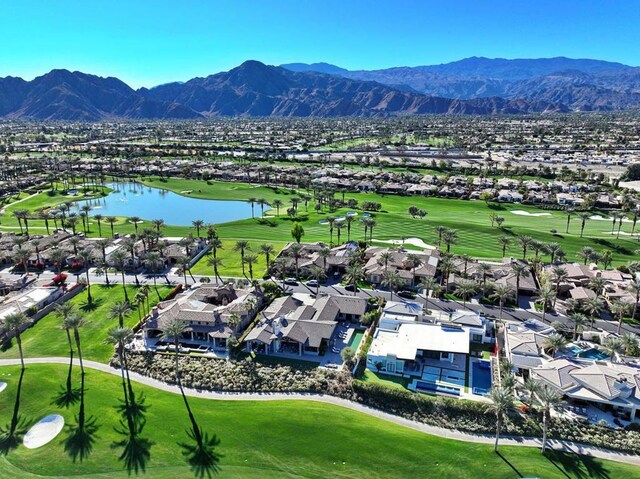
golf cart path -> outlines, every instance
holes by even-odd
[[[40,193],[34,193],[30,195],[21,199],[16,200],[16,201],[9,204],[0,209],[0,214],[4,214],[5,212],[7,207],[13,206],[30,199],[38,195]]]
[[[397,416],[348,400],[332,396],[314,393],[297,393],[223,392],[193,389],[184,387],[184,393],[190,397],[217,400],[261,401],[286,400],[302,400],[319,402],[342,407],[371,416],[424,433],[440,437],[461,441],[486,444],[494,444],[495,436],[469,433],[437,427],[413,421]],[[640,456],[614,451],[568,441],[550,439],[547,446],[555,450],[575,453],[640,466]],[[159,390],[176,394],[181,394],[178,386],[165,383],[161,381],[130,371],[130,378],[136,382]],[[517,446],[541,447],[541,440],[536,438],[516,437],[500,437],[500,445]],[[41,358],[25,358],[25,364],[61,364],[66,366],[70,359],[62,357],[45,357]],[[85,368],[103,372],[117,376],[121,374],[120,370],[99,362],[84,360]],[[20,365],[20,359],[1,359],[0,366],[11,366]],[[73,359],[74,365],[79,366],[79,360]]]

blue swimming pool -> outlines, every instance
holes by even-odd
[[[488,393],[491,388],[491,365],[489,361],[474,361],[472,364],[472,392],[475,394],[482,395]]]
[[[595,360],[603,360],[609,357],[606,353],[595,348],[588,348],[590,349],[583,350],[577,353],[577,357]]]

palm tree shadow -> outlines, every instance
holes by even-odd
[[[30,421],[19,415],[21,389],[25,370],[23,369],[21,372],[18,384],[12,417],[10,423],[4,427],[0,427],[0,455],[6,455],[11,451],[17,448],[22,441],[23,437],[26,433],[30,425]]]
[[[65,452],[69,455],[74,463],[78,460],[81,462],[91,454],[96,437],[96,433],[99,428],[97,420],[93,415],[86,419],[85,410],[85,376],[82,374],[80,393],[80,401],[79,412],[75,419],[75,424],[69,426],[69,433],[63,442]]]
[[[79,309],[83,311],[84,312],[90,312],[95,310],[100,307],[104,300],[101,298],[97,298],[93,297],[91,304],[86,300],[82,302]]]
[[[72,378],[73,356],[71,352],[68,373],[65,386],[61,386],[60,392],[56,395],[51,403],[61,408],[67,408],[72,405],[76,404],[81,397],[82,392],[80,389],[72,387]]]
[[[591,456],[582,455],[578,457],[576,454],[553,450],[549,450],[546,455],[550,462],[566,477],[574,477],[580,479],[594,478],[601,479],[610,479],[610,472],[604,467],[603,463]]]
[[[118,427],[113,427],[117,434],[122,435],[122,440],[113,442],[111,446],[114,449],[123,449],[118,458],[123,463],[129,474],[134,471],[137,474],[146,470],[146,465],[150,458],[150,450],[153,444],[149,439],[141,437],[146,421],[145,415],[148,408],[145,404],[145,398],[141,395],[137,400],[128,377],[125,378],[124,369],[122,381],[124,396],[124,400],[116,408],[121,416]]]
[[[513,464],[503,456],[501,452],[497,450],[497,455],[512,469],[517,476],[518,478],[522,478],[523,476]]]
[[[182,449],[182,453],[197,478],[201,479],[205,477],[210,478],[214,475],[220,472],[219,462],[222,456],[216,450],[220,443],[220,439],[215,434],[211,436],[206,432],[202,431],[193,414],[181,384],[180,379],[178,384],[188,413],[191,424],[191,428],[186,431],[189,438],[189,443],[178,443]]]

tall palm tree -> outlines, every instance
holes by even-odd
[[[502,320],[504,303],[505,304],[510,298],[514,297],[514,290],[510,285],[506,284],[497,284],[494,289],[493,293],[490,297],[495,300],[499,301],[499,319]]]
[[[216,283],[217,285],[218,281],[222,282],[222,280],[219,274],[219,268],[224,265],[223,264],[223,259],[212,256],[207,261],[207,265],[213,267],[214,275],[216,279]]]
[[[112,216],[107,216],[106,218],[105,216],[105,221],[110,225],[111,235],[113,238],[115,234],[114,231],[114,226],[117,221],[118,221],[116,217]]]
[[[501,431],[505,415],[514,407],[514,402],[513,393],[510,388],[494,386],[490,389],[489,398],[491,400],[491,404],[487,407],[486,412],[494,414],[496,419],[496,436],[494,446],[494,452],[498,453],[498,445]]]
[[[606,285],[606,280],[600,276],[596,276],[590,280],[588,284],[589,288],[593,290],[595,293],[596,297],[600,297],[603,293],[603,291]]]
[[[333,216],[328,216],[327,215],[326,220],[329,226],[330,238],[330,243],[328,244],[332,245],[333,243],[333,232],[336,221],[336,218]],[[366,240],[366,232],[365,234],[365,242]]]
[[[321,281],[325,274],[325,273],[324,269],[316,265],[312,265],[310,269],[310,272],[312,276],[316,281],[317,282],[316,289],[316,297],[319,293],[319,289]]]
[[[128,221],[134,225],[135,234],[137,235],[138,233],[138,226],[142,221],[142,219],[140,217],[136,216],[131,216]]]
[[[54,306],[54,311],[59,315],[62,320],[61,328],[66,332],[70,355],[73,351],[71,335],[69,329],[65,327],[66,322],[68,317],[72,315],[75,311],[75,306],[72,302],[68,301],[63,303],[59,303]]]
[[[565,348],[568,342],[565,337],[558,333],[553,333],[545,338],[544,337],[543,345],[543,349],[553,358],[557,352]]]
[[[438,234],[438,248],[441,248],[442,238],[442,236],[447,229],[446,227],[439,225],[434,228],[436,233]]]
[[[511,239],[508,237],[504,236],[497,239],[501,247],[502,253],[502,257],[504,258],[506,254],[506,250],[510,243],[511,243]]]
[[[624,350],[624,346],[622,340],[619,338],[610,338],[604,342],[603,347],[607,353],[610,357],[612,362],[615,362],[618,354],[622,353]]]
[[[466,303],[470,296],[471,296],[476,292],[477,288],[476,284],[472,281],[461,281],[456,290],[456,293],[462,297],[463,301],[463,307],[466,307]]]
[[[570,223],[573,213],[574,215],[574,210],[571,208],[567,208],[566,211],[567,217],[566,228],[566,232],[568,235],[569,231]]]
[[[560,245],[559,244],[555,242],[551,242],[546,245],[546,250],[550,257],[550,264],[554,264],[558,258],[559,254],[562,250]]]
[[[347,241],[350,242],[351,230],[351,225],[354,220],[354,216],[347,215],[346,217],[345,215],[345,223],[347,231]]]
[[[125,301],[128,301],[128,294],[126,286],[125,273],[125,268],[127,260],[127,253],[121,249],[118,249],[111,255],[111,259],[116,269],[120,271],[122,276],[122,284],[124,292]]]
[[[197,220],[193,220],[192,223],[193,226],[196,230],[196,236],[197,238],[201,238],[200,233],[201,227],[202,229],[205,224],[206,223],[202,220],[196,219]]]
[[[570,315],[568,319],[573,326],[573,340],[576,340],[580,332],[588,323],[588,318],[583,314],[577,313],[573,313],[575,314]]]
[[[26,249],[25,249],[20,246],[14,251],[13,256],[15,263],[21,265],[24,269],[25,274],[28,274],[28,263],[30,256],[31,258],[31,253]]]
[[[187,274],[189,274],[194,282],[195,284],[195,279],[191,272],[191,259],[187,256],[183,255],[178,257],[176,263],[180,272],[183,276],[184,280],[185,288],[188,288]],[[244,257],[242,262],[243,268],[243,274],[244,272]]]
[[[349,282],[353,288],[353,293],[355,297],[357,294],[357,284],[363,277],[363,270],[362,265],[356,262],[346,267],[346,277]]]
[[[516,238],[523,252],[523,260],[527,258],[526,257],[527,250],[530,244],[531,244],[532,238],[528,236],[524,235],[520,235]]]
[[[634,320],[636,317],[638,302],[640,302],[640,281],[636,276],[627,286],[628,291],[634,295],[635,300],[633,304],[632,310],[632,314],[631,316]]]
[[[516,280],[516,288],[515,292],[516,296],[516,302],[518,302],[520,288],[520,284],[521,278],[526,278],[530,276],[529,267],[525,264],[518,262],[513,262],[511,266],[512,273]]]
[[[402,279],[396,271],[389,270],[383,274],[382,281],[382,285],[390,289],[390,300],[393,300],[393,296],[394,292],[398,290],[404,283]]]
[[[590,218],[590,213],[583,212],[578,214],[579,217],[581,221],[580,237],[582,238],[586,223]]]
[[[243,260],[248,266],[250,279],[253,279],[253,266],[257,261],[258,258],[256,254],[249,252],[248,252],[245,256]]]
[[[20,357],[21,367],[24,371],[25,366],[22,346],[21,333],[22,328],[27,325],[29,321],[26,315],[20,311],[16,313],[10,313],[0,320],[3,327],[6,331],[13,332],[17,342]]]
[[[299,279],[299,262],[301,255],[301,253],[304,247],[299,243],[294,243],[289,247],[288,251],[288,255],[294,259],[295,267],[295,275],[296,279]]]
[[[530,377],[525,381],[524,381],[520,387],[521,390],[526,394],[528,402],[527,406],[532,409],[533,403],[535,399],[535,395],[537,394],[541,387],[541,383],[537,380]]]
[[[554,309],[556,304],[557,298],[559,291],[560,284],[568,279],[569,275],[567,271],[564,267],[558,266],[554,266],[552,269],[552,277],[555,284],[555,297],[553,305]]]
[[[412,271],[412,283],[415,287],[416,283],[416,269],[423,264],[423,259],[418,255],[413,253],[409,253],[406,257],[404,262],[406,266],[410,267]]]
[[[444,243],[445,243],[446,247],[446,252],[449,253],[451,248],[451,245],[456,244],[458,240],[457,231],[454,229],[447,229],[447,230],[443,232],[441,238]]]
[[[234,247],[234,251],[236,251],[240,253],[241,264],[242,268],[242,274],[245,275],[245,263],[244,259],[246,251],[250,249],[250,245],[248,241],[244,240],[240,240],[238,241],[237,241]]]
[[[73,313],[65,318],[63,322],[63,328],[68,331],[72,330],[80,364],[82,374],[84,375],[84,370],[80,338],[79,329],[88,323],[79,313]]]
[[[542,307],[542,322],[546,321],[545,320],[546,314],[549,305],[555,302],[556,294],[550,286],[549,284],[545,284],[540,288],[538,297],[541,303]]]
[[[185,322],[177,318],[171,318],[166,320],[161,321],[160,328],[162,332],[162,339],[166,341],[173,341],[174,345],[175,371],[176,382],[180,383],[179,357],[180,341],[183,335],[188,329]]]
[[[540,388],[536,395],[537,400],[541,406],[543,417],[543,432],[541,452],[544,454],[547,446],[547,442],[548,428],[551,417],[551,410],[559,406],[563,403],[562,395],[555,390],[545,385]]]
[[[160,233],[161,228],[165,225],[165,221],[162,219],[155,219],[151,221],[152,224],[155,228],[157,233]]]
[[[434,295],[438,292],[440,286],[434,277],[423,277],[420,283],[420,287],[425,291],[425,295],[424,310],[428,312],[429,296],[430,292],[433,291]]]
[[[273,245],[266,243],[260,245],[260,254],[261,254],[265,256],[266,269],[268,272],[270,268],[270,260],[275,251]]]
[[[131,305],[128,300],[115,303],[110,307],[109,316],[110,319],[118,319],[118,324],[120,328],[124,328],[124,317],[129,315],[131,312]]]
[[[92,217],[96,220],[98,227],[98,236],[101,237],[102,237],[101,227],[101,223],[104,218],[105,217],[101,214],[97,214]]]
[[[277,199],[273,201],[273,205],[276,209],[276,212],[278,217],[280,216],[279,213],[280,207],[284,206],[282,200],[278,199]]]
[[[640,345],[637,335],[631,332],[626,332],[620,336],[620,340],[622,344],[625,355],[632,356],[637,356]]]
[[[87,288],[87,300],[89,305],[92,305],[91,284],[90,285],[89,267],[94,259],[93,250],[87,248],[82,250],[78,253],[78,257],[82,260],[83,268],[85,269]]]
[[[624,302],[620,300],[615,300],[610,302],[609,307],[611,311],[612,315],[618,319],[617,334],[620,334],[622,323],[625,315],[629,314],[632,306],[628,303]]]
[[[595,296],[597,297],[587,299],[584,304],[583,309],[589,314],[590,322],[590,327],[593,328],[594,321],[599,317],[602,312],[604,307],[604,303],[601,297]]]

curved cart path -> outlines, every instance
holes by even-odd
[[[495,436],[469,433],[437,427],[413,421],[378,410],[352,401],[332,396],[314,393],[271,393],[249,392],[244,393],[201,390],[184,387],[185,394],[190,397],[217,400],[263,401],[282,400],[300,400],[313,401],[330,404],[362,413],[424,433],[450,439],[475,443],[494,444]],[[600,448],[573,442],[572,441],[548,440],[548,447],[561,451],[566,451],[629,464],[640,465],[640,456]],[[136,382],[159,390],[176,394],[180,394],[179,387],[130,371],[130,378]],[[536,438],[518,437],[501,437],[500,445],[537,447],[541,447],[541,440]],[[41,358],[25,358],[25,364],[68,364],[70,359],[62,357],[45,357]],[[118,376],[121,374],[120,370],[99,362],[84,360],[84,367]],[[20,365],[20,359],[1,359],[0,366],[10,366]],[[79,365],[78,359],[74,359],[74,364]]]

